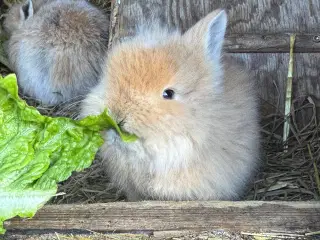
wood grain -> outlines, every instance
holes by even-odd
[[[126,0],[116,1],[119,6],[119,11],[120,15],[119,24],[122,35],[134,31],[134,26],[140,21],[149,21],[152,16],[160,19],[170,27],[177,27],[183,31],[187,29],[211,11],[218,8],[225,8],[229,16],[229,22],[228,33],[259,33],[268,34],[288,32],[309,33],[316,33],[320,32],[320,1],[316,0],[301,1],[283,0],[217,0],[213,1],[207,0],[147,0],[136,0],[134,1]]]
[[[289,52],[289,33],[297,33],[295,48],[294,51],[298,53],[311,52],[320,52],[320,14],[313,15],[320,12],[319,1],[315,0],[294,2],[289,0],[276,1],[266,0],[257,2],[252,0],[239,1],[235,0],[231,1],[187,0],[173,0],[167,1],[155,0],[143,1],[145,0],[132,1],[124,0],[119,3],[114,1],[113,13],[113,17],[117,16],[113,23],[111,31],[115,34],[113,41],[117,41],[123,38],[135,35],[135,26],[142,22],[148,22],[153,17],[161,20],[161,22],[169,27],[178,28],[183,32],[192,26],[201,18],[211,11],[217,8],[225,8],[229,16],[228,30],[226,34],[225,51],[246,53],[253,52],[267,52],[271,53],[280,52]]]
[[[320,229],[320,202],[258,202],[254,201],[242,202],[210,202],[138,202],[132,203],[120,202],[100,204],[76,205],[49,205],[44,207],[38,212],[34,218],[21,220],[17,218],[5,222],[5,226],[10,233],[14,230],[30,230],[34,229],[43,230],[52,230],[56,229],[63,230],[81,230],[121,232],[143,231],[147,232],[168,231],[209,231],[218,229],[235,232],[242,231],[252,232],[297,233],[306,233],[316,231]]]
[[[268,35],[264,34],[229,34],[225,36],[224,51],[228,53],[288,53],[290,44],[290,34],[272,34]],[[312,34],[297,34],[296,37],[294,49],[294,53],[310,53],[308,52],[316,53],[320,53],[320,35]],[[118,38],[117,41],[134,36],[134,32],[121,37],[121,39]]]
[[[289,58],[289,54],[285,53],[250,53],[252,54],[244,53],[239,54],[229,54],[227,55],[245,66],[254,75],[254,79],[257,83],[257,86],[260,98],[277,108],[282,112],[284,111],[284,100],[288,66]],[[300,53],[295,55],[293,77],[293,98],[299,98],[305,96],[312,96],[318,103],[320,99],[320,78],[319,80],[320,72],[320,55],[316,53]]]
[[[262,34],[228,34],[225,39],[224,50],[229,53],[289,53],[290,43],[290,34],[274,34],[270,35]],[[316,53],[320,53],[320,36],[312,34],[297,34],[295,42],[294,51],[296,53],[310,53],[308,52]]]

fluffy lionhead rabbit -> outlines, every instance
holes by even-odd
[[[108,20],[103,12],[84,0],[28,0],[24,3],[15,5],[10,9],[4,22],[4,28],[10,37],[6,45],[8,57],[13,69],[16,73],[19,85],[25,94],[42,101],[42,103],[51,105],[61,103],[75,98],[84,96],[91,88],[97,84],[104,60],[107,49],[108,35]]]
[[[81,116],[100,114],[105,108],[109,108],[111,114],[124,131],[136,134],[139,139],[132,143],[122,142],[117,134],[112,130],[105,132],[105,142],[99,153],[104,160],[107,171],[113,182],[126,193],[129,201],[148,199],[171,200],[228,200],[239,199],[258,164],[259,152],[258,119],[256,97],[249,76],[243,71],[222,59],[222,50],[227,21],[227,16],[224,10],[220,9],[212,12],[183,34],[178,32],[174,33],[155,25],[153,29],[145,28],[134,37],[117,45],[109,53],[101,83],[91,91],[83,102]]]

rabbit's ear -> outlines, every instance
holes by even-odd
[[[220,61],[221,54],[227,25],[227,13],[223,10],[219,9],[212,12],[202,19],[187,31],[185,33],[183,36],[184,39],[193,46],[201,48],[210,59],[214,61]]]
[[[205,57],[208,61],[213,63],[212,66],[213,67],[215,76],[214,75],[213,83],[215,91],[219,94],[223,92],[223,74],[221,62],[220,63],[221,58],[224,39],[225,34],[227,26],[227,15],[225,11],[219,9],[212,12],[202,19],[187,31],[183,35],[182,37],[185,42],[196,51],[203,52]]]
[[[32,0],[27,0],[27,2],[22,5],[20,9],[20,20],[23,21],[24,21],[33,16],[34,12],[34,9]]]
[[[210,23],[206,38],[206,46],[207,54],[215,61],[219,61],[220,59],[223,46],[224,40],[227,24],[227,16],[225,12],[226,11],[221,11]]]

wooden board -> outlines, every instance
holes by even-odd
[[[169,27],[174,27],[179,29],[183,32],[192,26],[201,18],[211,11],[217,8],[225,8],[229,16],[229,22],[226,36],[225,49],[228,52],[289,52],[289,36],[291,32],[297,34],[295,48],[295,52],[320,52],[320,15],[313,15],[315,12],[320,13],[319,1],[315,0],[310,0],[308,4],[303,1],[277,1],[265,0],[257,2],[252,0],[239,1],[235,0],[231,1],[187,0],[178,1],[178,0],[163,1],[159,0],[148,0],[147,2],[143,0],[133,1],[123,0],[125,1],[115,1],[113,8],[113,23],[112,27],[113,37],[113,41],[121,39],[121,38],[134,35],[135,31],[135,26],[141,22],[145,22],[149,21],[151,16],[159,19]],[[300,11],[295,11],[297,7]]]
[[[295,48],[295,52],[320,52],[320,5],[318,0],[302,1],[281,0],[283,1],[267,0],[258,1],[250,0],[244,0],[240,1],[236,0],[218,0],[214,1],[204,0],[140,0],[134,1],[124,0],[122,1],[114,1],[113,12],[114,21],[113,28],[114,37],[113,41],[128,36],[134,35],[135,31],[135,26],[141,22],[148,22],[152,16],[159,19],[169,27],[174,27],[179,29],[183,32],[192,26],[201,18],[211,11],[218,8],[223,8],[227,11],[229,21],[226,35],[225,50],[228,52],[289,52],[289,33],[297,33]]]
[[[230,34],[226,35],[224,46],[224,50],[229,53],[288,53],[290,49],[290,34],[281,33],[268,35],[268,34],[254,34]],[[294,53],[320,53],[320,35],[310,34],[296,34],[294,49]]]
[[[51,231],[74,231],[78,230],[104,232],[136,232],[157,235],[187,231],[194,232],[220,230],[235,232],[270,233],[293,234],[308,234],[320,230],[320,202],[258,202],[254,201],[242,202],[216,202],[212,201],[206,202],[161,202],[152,201],[148,202],[139,202],[131,203],[121,202],[100,204],[78,205],[49,205],[44,207],[38,212],[34,218],[21,220],[17,218],[4,222],[9,235],[15,232],[22,231],[27,232],[31,230],[41,230],[47,233]]]
[[[243,53],[239,54],[230,54],[228,55],[246,66],[251,71],[255,77],[255,81],[257,81],[258,85],[259,96],[265,101],[282,111],[284,110],[285,92],[288,68],[289,54],[283,53],[266,53],[262,54],[258,53]],[[294,59],[293,90],[293,97],[298,98],[310,95],[319,102],[320,98],[320,54],[316,53],[300,53],[295,55]]]
[[[120,34],[126,34],[127,30],[132,31],[135,25],[138,21],[148,21],[152,15],[160,19],[170,27],[177,27],[184,31],[200,19],[211,11],[218,8],[223,8],[227,10],[229,17],[229,22],[228,33],[249,33],[268,34],[289,32],[320,33],[320,2],[317,0],[299,1],[287,0],[261,0],[257,1],[253,0],[175,0],[137,0],[133,1],[129,0],[113,1],[118,6],[120,15],[118,27],[122,30]]]

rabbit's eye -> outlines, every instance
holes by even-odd
[[[166,89],[163,93],[163,98],[165,99],[169,99],[169,100],[174,98],[174,96],[175,92],[171,89]]]

